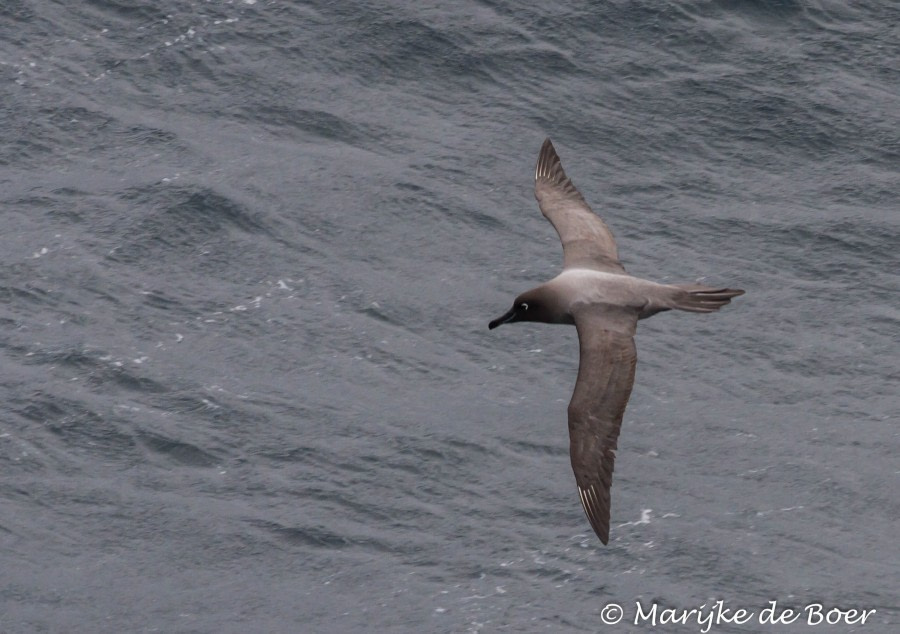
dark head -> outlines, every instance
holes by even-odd
[[[503,324],[525,321],[549,323],[567,323],[564,317],[553,310],[554,303],[552,294],[542,287],[538,287],[520,295],[516,299],[511,309],[503,315],[489,323],[489,329],[493,329]]]

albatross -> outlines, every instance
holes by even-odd
[[[618,438],[623,417],[633,386],[637,358],[634,337],[638,320],[672,309],[698,313],[710,313],[718,310],[745,291],[694,284],[662,284],[628,275],[620,261],[614,237],[606,223],[593,212],[566,174],[551,141],[548,137],[541,147],[535,171],[535,195],[542,213],[554,227],[562,243],[564,256],[563,270],[557,277],[518,296],[507,313],[489,323],[489,329],[515,322],[534,322],[575,325],[579,340],[580,358],[576,382],[568,410],[571,462],[581,503],[590,525],[604,545],[609,544],[610,492]]]

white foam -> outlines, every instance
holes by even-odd
[[[641,513],[640,519],[632,522],[627,522],[617,525],[620,527],[636,525],[647,524],[651,523],[650,518],[653,509],[643,509]]]

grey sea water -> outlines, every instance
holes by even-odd
[[[596,632],[614,602],[625,611],[616,631],[698,632],[700,624],[634,622],[637,608],[699,609],[719,601],[755,615],[747,624],[715,622],[711,632],[895,632],[898,620],[898,418],[900,414],[900,6],[880,1],[394,2],[6,0],[0,6],[0,362],[0,632]],[[619,442],[609,547],[599,544],[582,513],[569,464],[565,411],[578,368],[575,329],[521,324],[489,332],[486,326],[518,293],[554,275],[562,262],[559,241],[532,199],[534,161],[544,137],[552,137],[572,180],[613,229],[629,272],[663,282],[703,280],[746,289],[747,294],[716,315],[662,314],[639,325],[637,381]],[[864,625],[760,624],[759,612],[773,601],[784,608],[875,609]]]

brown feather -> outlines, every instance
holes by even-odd
[[[543,214],[555,228],[563,245],[564,255],[564,268],[584,268],[617,273],[626,273],[618,259],[617,246],[612,233],[604,221],[592,211],[563,169],[560,160],[549,138],[543,143],[535,170],[535,195]]]
[[[618,438],[625,409],[633,386],[637,357],[633,336],[604,329],[605,318],[602,312],[588,308],[576,313],[575,320],[580,346],[580,364],[575,388],[568,410],[571,461],[583,506],[591,526],[605,545],[609,542],[610,492]],[[637,312],[632,318],[637,321]]]

